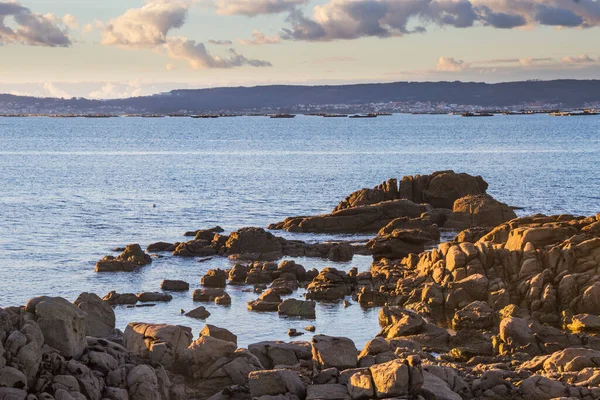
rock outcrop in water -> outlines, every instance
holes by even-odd
[[[243,261],[271,261],[280,259],[285,256],[298,257],[313,257],[329,259],[333,261],[350,261],[354,253],[352,246],[345,243],[326,243],[310,244],[297,240],[289,240],[274,235],[261,228],[247,227],[226,235],[215,233],[211,230],[200,230],[193,241],[177,243],[169,243],[161,242],[150,245],[148,251],[152,249],[156,251],[172,251],[173,256],[186,257],[202,257],[221,256]],[[105,257],[110,261],[110,257]]]
[[[118,257],[108,256],[97,262],[96,267],[96,272],[131,272],[142,266],[152,263],[151,257],[142,250],[139,244],[132,244],[127,246],[123,252]]]
[[[453,229],[483,226],[493,226],[517,217],[514,211],[506,205],[495,200],[485,193],[489,185],[479,176],[475,177],[464,173],[458,174],[452,171],[441,171],[429,175],[405,176],[398,185],[397,179],[391,179],[372,189],[363,189],[353,193],[344,200],[328,215],[290,217],[281,222],[270,225],[269,229],[296,232],[331,233],[361,233],[376,232],[397,219],[409,218],[416,220],[423,219],[425,223]]]
[[[435,208],[442,208],[451,209],[455,201],[463,196],[485,194],[489,185],[479,176],[475,177],[465,173],[458,174],[453,171],[440,171],[427,175],[404,176],[398,185],[397,179],[391,179],[372,189],[362,189],[353,193],[336,206],[333,212],[368,205],[376,204],[385,201],[400,199],[406,199],[418,204],[423,203],[431,204]]]

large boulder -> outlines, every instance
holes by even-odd
[[[259,359],[262,365],[268,369],[274,368],[291,367],[298,365],[302,361],[307,362],[312,359],[312,346],[307,342],[295,342],[289,343],[268,341],[251,344],[248,346],[248,350]]]
[[[348,393],[352,399],[371,399],[375,397],[375,389],[373,380],[370,371],[367,369],[357,371],[357,372],[350,376],[348,383]]]
[[[358,351],[354,343],[351,339],[340,337],[333,337],[322,335],[315,335],[312,340],[312,350],[313,358],[321,369],[334,368],[341,370],[357,367],[358,359]]]
[[[187,371],[188,375],[192,375],[196,376],[200,375],[208,369],[212,364],[221,359],[231,357],[237,349],[237,345],[230,341],[223,340],[210,336],[201,336],[192,343],[184,352],[184,358],[179,366]]]
[[[397,359],[381,364],[374,365],[369,368],[374,384],[377,398],[389,398],[408,395],[421,388],[423,383],[423,377],[422,370],[405,364],[402,360]]]
[[[600,350],[578,348],[568,348],[554,353],[544,361],[543,366],[544,370],[548,373],[578,372],[586,368],[600,368]]]
[[[25,307],[26,311],[32,314],[40,329],[44,337],[45,343],[59,351],[62,356],[70,358],[79,358],[84,352],[87,346],[86,335],[87,326],[86,321],[87,314],[79,308],[65,299],[57,297],[38,297],[30,300]]]
[[[426,372],[428,371],[423,371],[423,385],[421,389],[426,399],[447,400],[462,400],[461,396],[453,391],[449,386],[447,382],[432,373]]]
[[[287,393],[297,396],[297,398],[304,398],[306,393],[305,387],[298,373],[289,370],[279,369],[275,370],[255,371],[250,373],[248,377],[249,381],[250,394],[252,398],[261,398],[261,396],[274,396],[283,395]]]
[[[420,333],[424,328],[426,323],[424,319],[414,311],[402,309],[398,307],[383,307],[379,312],[379,323],[382,329],[380,336],[387,338],[396,338]]]
[[[507,205],[496,200],[488,194],[481,195],[471,195],[460,198],[455,201],[453,207],[453,213],[450,219],[445,223],[444,227],[448,228],[461,229],[472,227],[494,227],[517,217],[516,213]]]
[[[550,379],[539,375],[535,375],[523,380],[519,386],[519,391],[524,399],[546,400],[562,398],[569,398],[569,391],[565,385],[559,381]]]
[[[228,330],[224,328],[217,327],[213,325],[207,324],[200,333],[200,336],[209,336],[218,339],[226,341],[231,342],[237,345],[237,336]]]
[[[74,303],[78,307],[87,314],[85,318],[86,330],[86,336],[90,336],[100,338],[105,338],[111,336],[115,330],[116,322],[115,314],[111,306],[105,301],[95,294],[91,293],[81,293]]]
[[[129,323],[124,333],[123,344],[128,350],[135,355],[148,360],[153,363],[161,363],[166,369],[171,369],[178,365],[192,341],[192,333],[190,328],[179,326],[160,324]]]
[[[523,250],[526,244],[530,243],[537,249],[541,248],[548,245],[559,243],[567,239],[574,234],[574,230],[572,228],[551,226],[542,226],[538,227],[519,227],[514,229],[509,232],[505,247],[507,250]],[[485,240],[484,236],[481,240]]]
[[[161,398],[158,387],[158,379],[153,368],[147,365],[138,365],[131,369],[127,375],[128,397],[132,400],[160,400]]]

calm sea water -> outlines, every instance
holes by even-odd
[[[491,118],[465,118],[446,116],[399,115],[360,120],[301,117],[290,120],[249,117],[196,120],[184,118],[145,119],[131,118],[98,119],[0,118],[0,306],[21,305],[32,297],[42,295],[63,296],[73,301],[82,290],[104,295],[111,290],[122,292],[158,291],[161,279],[185,279],[196,289],[206,269],[230,266],[225,258],[199,264],[193,260],[164,257],[136,273],[100,275],[93,272],[95,262],[116,247],[135,242],[144,245],[157,241],[180,241],[184,231],[219,225],[230,231],[245,226],[263,226],[290,216],[329,212],[345,196],[356,189],[373,186],[389,178],[448,169],[482,175],[490,184],[489,192],[499,200],[525,208],[519,213],[567,213],[590,215],[600,212],[600,117],[554,118],[547,116],[498,116]],[[316,321],[293,320],[246,311],[246,302],[257,297],[231,286],[232,306],[227,308],[209,304],[209,323],[228,328],[239,336],[241,346],[261,340],[287,339],[286,330],[316,324],[318,333],[349,336],[361,346],[378,332],[377,310],[363,310],[357,305],[345,309],[340,305],[318,305]],[[118,325],[122,330],[129,321],[162,322],[192,326],[196,334],[205,323],[180,316],[180,309],[193,309],[190,293],[176,294],[173,302],[152,308],[136,309],[117,308]],[[309,268],[335,267],[369,269],[370,258],[357,256],[352,262],[339,264],[313,259],[296,260]],[[332,237],[285,234],[313,242]]]

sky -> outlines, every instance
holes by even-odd
[[[461,81],[495,82],[558,78],[600,79],[600,0],[0,0],[0,93],[49,97],[82,97],[102,99],[148,95],[174,89],[275,84],[297,84],[308,85],[406,81]]]

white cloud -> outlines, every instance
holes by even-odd
[[[167,53],[170,58],[185,61],[194,69],[217,68],[223,68],[223,69],[243,66],[264,67],[270,67],[271,63],[261,60],[249,59],[238,53],[233,49],[228,49],[229,57],[213,56],[207,51],[205,45],[189,39],[180,37],[170,38],[166,46]]]
[[[563,63],[573,64],[577,64],[594,63],[599,62],[599,59],[595,59],[586,54],[582,54],[584,55],[574,56],[568,56],[561,59]]]
[[[73,45],[68,35],[69,27],[67,21],[73,23],[72,19],[66,16],[64,21],[51,14],[44,15],[36,13],[14,1],[0,1],[0,45],[7,44],[16,43],[35,46],[60,47],[67,47]],[[7,17],[12,17],[16,27],[8,26],[5,21]]]
[[[79,25],[78,21],[77,20],[74,16],[70,14],[66,14],[62,19],[63,23],[71,29],[78,29]]]
[[[437,71],[450,71],[454,72],[463,70],[463,69],[468,67],[468,64],[461,60],[457,60],[453,57],[449,57],[441,56],[438,60],[436,68]]]
[[[117,46],[123,48],[147,48],[161,54],[166,54],[170,59],[186,61],[192,69],[217,68],[230,68],[244,66],[264,67],[271,66],[270,62],[248,58],[231,49],[227,50],[228,57],[213,56],[209,53],[203,43],[183,37],[170,37],[169,34],[172,29],[180,28],[185,22],[191,1],[177,0],[149,0],[143,7],[136,9],[131,9],[121,16],[112,20],[105,26],[102,41],[102,45]],[[217,44],[224,44],[223,41]]]
[[[70,94],[63,90],[57,87],[51,82],[47,82],[42,85],[43,89],[45,89],[51,97],[60,98],[69,98],[73,97]]]
[[[306,4],[311,0],[217,0],[216,5],[218,14],[223,15],[243,15],[252,17],[263,14],[274,14],[292,11],[297,6]]]
[[[144,95],[143,90],[141,86],[141,81],[137,80],[125,84],[123,83],[113,83],[109,82],[104,84],[99,90],[93,91],[88,94],[88,97],[92,99],[108,99],[123,98],[138,97]]]
[[[488,73],[500,70],[510,70],[527,69],[534,70],[538,69],[553,70],[570,70],[593,66],[600,67],[600,59],[596,59],[584,54],[579,56],[568,56],[558,59],[550,57],[532,57],[505,59],[485,60],[479,60],[468,62],[445,56],[439,57],[435,71],[440,72],[449,72],[453,73],[462,72]]]
[[[115,45],[125,47],[151,47],[167,43],[167,35],[172,29],[179,28],[184,24],[188,11],[189,3],[175,0],[153,0],[144,5],[143,7],[135,9],[130,9],[120,16],[110,21],[105,25],[101,43],[105,45]]]
[[[268,37],[263,33],[254,29],[252,36],[254,38],[250,40],[239,40],[239,43],[243,45],[259,45],[274,44],[278,44],[281,42],[281,38],[277,35]]]

